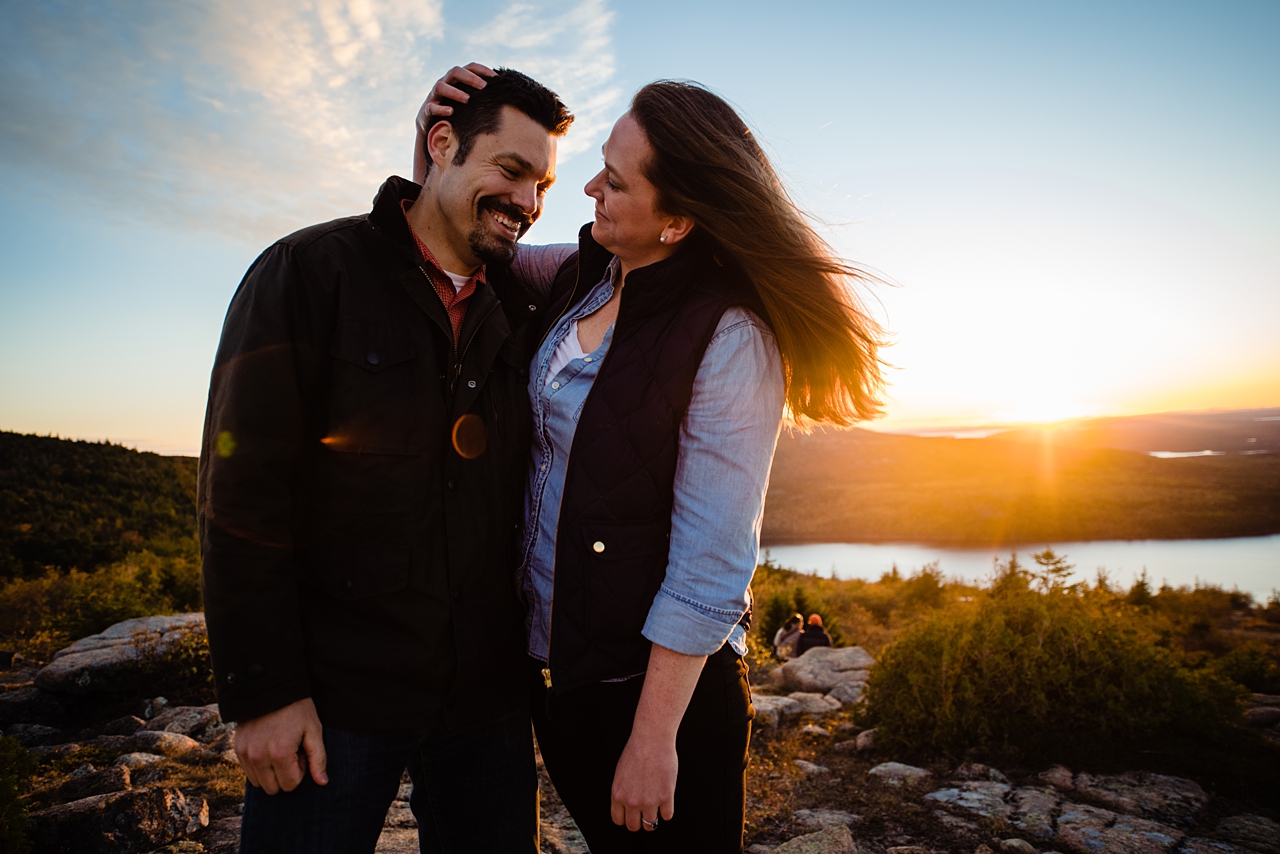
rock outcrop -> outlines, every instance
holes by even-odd
[[[55,654],[52,661],[35,676],[35,686],[41,690],[56,695],[79,696],[112,688],[121,674],[137,667],[146,654],[161,655],[189,632],[204,629],[204,615],[198,614],[137,618],[118,623],[98,634],[81,639]]]
[[[33,838],[39,851],[60,854],[131,854],[155,849],[198,831],[209,824],[209,807],[204,799],[188,799],[177,789],[155,787],[92,796],[33,813],[30,817]]]

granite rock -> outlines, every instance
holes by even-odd
[[[932,775],[928,770],[895,762],[880,763],[868,771],[868,776],[874,777],[886,784],[894,786],[915,785],[928,780]]]
[[[93,796],[32,813],[30,817],[32,838],[38,851],[83,854],[133,854],[140,851],[149,851],[190,835],[209,824],[209,808],[204,799],[188,799],[177,789],[154,787]]]
[[[1223,819],[1217,826],[1216,831],[1219,835],[1232,842],[1268,854],[1280,854],[1280,824],[1265,817],[1253,815],[1239,815]]]
[[[149,650],[161,654],[170,646],[191,631],[204,629],[204,614],[182,614],[177,616],[136,618],[118,623],[100,633],[79,640],[55,654],[52,661],[38,672],[35,678],[36,687],[47,692],[62,695],[83,695],[112,687],[123,672],[133,669]]]
[[[849,682],[865,684],[871,668],[876,660],[860,647],[816,647],[776,668],[771,675],[774,684],[783,690],[828,693],[839,684]]]
[[[786,842],[774,849],[774,854],[856,854],[857,850],[849,828],[844,826],[826,828],[820,831],[796,837]]]
[[[805,714],[824,715],[840,710],[841,706],[839,701],[819,693],[803,692],[793,692],[787,696],[800,706],[801,712]]]

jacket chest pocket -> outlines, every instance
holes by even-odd
[[[656,594],[664,580],[669,550],[670,518],[642,522],[584,522],[582,530],[586,548],[587,635],[594,642],[613,642],[639,639]]]
[[[331,450],[348,453],[365,454],[417,455],[425,450],[428,434],[426,392],[422,362],[407,331],[384,323],[342,318],[337,325],[331,348],[332,370],[330,379],[327,433],[322,441]]]

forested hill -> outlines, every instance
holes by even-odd
[[[135,451],[118,445],[0,432],[0,579],[39,575],[47,568],[92,570],[143,548],[166,551],[182,547],[195,533],[196,459]]]

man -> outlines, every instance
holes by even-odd
[[[273,245],[254,263],[231,302],[213,370],[200,466],[199,513],[206,612],[219,701],[224,718],[238,722],[236,750],[248,778],[241,852],[372,852],[406,766],[415,782],[412,800],[423,851],[535,851],[536,785],[528,712],[523,696],[523,620],[512,575],[530,426],[525,388],[528,358],[549,308],[537,294],[525,291],[510,271],[517,240],[541,213],[543,195],[554,179],[556,144],[573,119],[556,95],[517,71],[501,70],[448,117],[435,119],[425,139],[428,175],[422,187],[393,176],[380,189],[371,213],[307,228]],[[477,636],[465,617],[486,612],[490,630]]]

